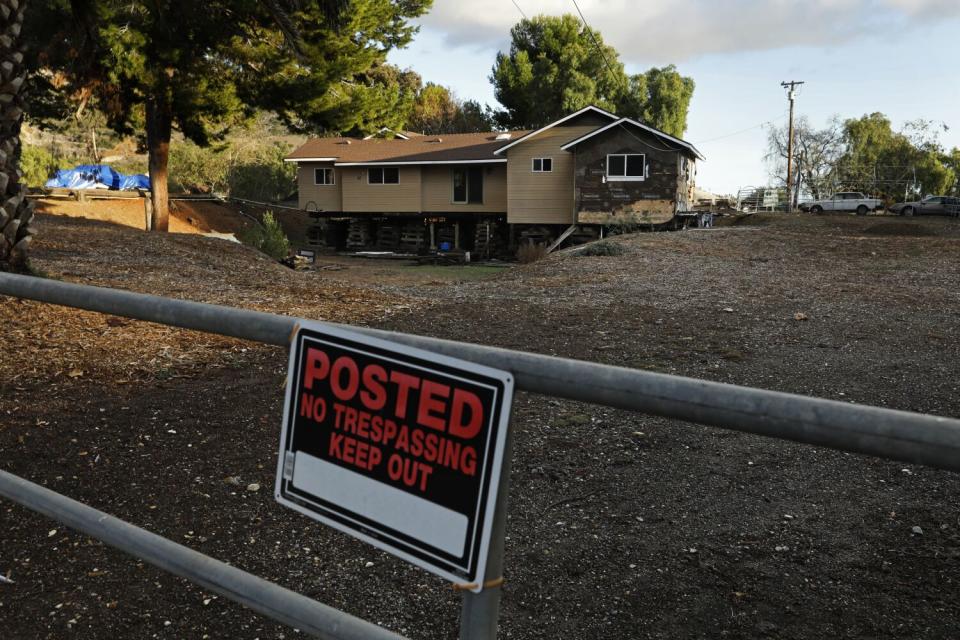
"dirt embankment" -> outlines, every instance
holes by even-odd
[[[408,267],[363,263],[336,263],[347,271],[288,272],[235,246],[204,238],[141,234],[111,225],[44,217],[36,259],[41,268],[66,279],[339,320],[779,390],[952,416],[960,415],[960,342],[953,337],[960,313],[955,277],[960,227],[954,221],[759,215],[735,227],[615,238],[627,252],[614,258],[559,255],[482,280],[411,278]],[[955,512],[960,480],[953,474],[522,393],[517,398],[501,638],[954,638],[960,621],[960,527]],[[0,332],[0,467],[404,634],[423,639],[456,637],[459,598],[441,580],[275,505],[269,492],[276,463],[284,353],[234,341],[210,348],[215,338],[71,311],[6,300],[0,304],[0,322],[22,333]],[[16,638],[290,637],[292,631],[21,509],[2,503],[0,569],[17,583],[0,586],[0,629]],[[48,368],[59,351],[73,353],[69,362]],[[161,374],[155,363],[187,357]],[[131,372],[114,363],[139,362]]]
[[[306,237],[306,230],[311,221],[305,212],[281,208],[237,202],[223,202],[196,200],[171,200],[170,205],[170,231],[175,233],[196,234],[214,233],[223,234],[237,234],[257,223],[268,210],[273,213],[294,245],[302,245]],[[39,213],[112,223],[140,230],[145,228],[144,202],[142,198],[90,200],[82,202],[71,199],[48,198],[36,200]]]

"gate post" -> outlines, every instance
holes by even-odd
[[[502,583],[477,593],[464,590],[459,640],[496,640],[497,634]],[[512,457],[513,424],[511,408],[511,417],[506,437],[502,462],[488,556],[484,577],[486,582],[503,578],[503,562],[511,461]]]

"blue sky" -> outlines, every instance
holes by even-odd
[[[708,160],[699,166],[698,185],[718,193],[733,193],[741,186],[765,184],[768,174],[762,159],[767,136],[761,122],[786,122],[787,101],[780,80],[806,80],[797,100],[796,115],[806,115],[816,127],[823,125],[831,116],[854,117],[877,111],[887,114],[898,128],[911,119],[924,118],[944,123],[951,128],[940,135],[945,147],[960,145],[960,0],[728,0],[689,0],[683,3],[670,0],[578,0],[589,22],[616,48],[630,73],[673,62],[696,82],[685,138],[699,147]],[[496,104],[488,77],[497,51],[509,47],[509,29],[522,15],[510,0],[434,0],[433,10],[421,19],[421,32],[409,48],[391,53],[390,62],[416,70],[426,80],[450,86],[460,98]],[[571,0],[516,0],[526,16],[576,11]]]

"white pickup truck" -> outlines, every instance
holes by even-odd
[[[839,192],[828,198],[802,202],[798,206],[803,211],[808,211],[814,213],[821,213],[825,211],[844,211],[855,212],[859,215],[865,215],[870,211],[877,210],[883,208],[883,202],[879,199],[866,197],[862,192]]]

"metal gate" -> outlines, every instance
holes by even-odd
[[[708,425],[960,472],[960,420],[808,397],[677,376],[360,327],[346,327],[351,330],[512,372],[518,389],[551,396],[668,417]],[[269,582],[1,470],[0,495],[284,623],[320,638],[352,640],[401,638],[394,633]],[[137,319],[286,347],[298,318],[9,274],[0,274],[0,294]],[[462,640],[488,640],[496,637],[500,597],[500,585],[496,580],[481,593],[464,592],[460,634]],[[510,451],[508,436],[486,576],[502,576]]]

